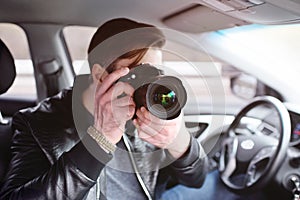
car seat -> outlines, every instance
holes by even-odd
[[[11,119],[5,119],[2,115],[0,109],[0,188],[1,188],[11,157],[11,153],[10,149],[12,136],[13,135],[11,127]],[[16,72],[14,62],[12,55],[9,50],[1,39],[0,40],[0,95],[4,94],[11,86],[16,76]]]

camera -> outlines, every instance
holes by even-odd
[[[128,74],[120,78],[118,81],[126,82],[130,84],[135,90],[133,96],[134,101],[137,109],[143,106],[152,114],[157,117],[161,119],[166,119],[168,120],[173,119],[179,116],[182,108],[186,104],[187,98],[187,94],[185,89],[180,79],[173,76],[168,76],[164,75],[163,71],[149,64],[141,64],[133,68],[132,68]]]

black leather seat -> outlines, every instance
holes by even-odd
[[[0,111],[0,188],[1,186],[4,178],[11,158],[11,154],[10,150],[11,140],[13,134],[11,128],[11,119],[4,119],[2,118],[1,109]],[[14,60],[10,52],[1,39],[0,41],[0,95],[5,93],[10,87],[14,81],[16,74],[14,62]],[[12,116],[7,116],[10,117]]]

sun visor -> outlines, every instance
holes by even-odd
[[[192,33],[197,33],[213,31],[221,29],[229,28],[242,25],[248,24],[246,21],[240,20],[236,18],[229,16],[205,6],[198,4],[194,4],[189,7],[168,16],[163,19],[163,23],[173,29],[185,32]]]
[[[238,19],[253,23],[262,24],[280,24],[295,23],[300,21],[300,1],[294,0],[286,0],[282,1],[274,0],[201,0],[201,3],[206,6],[212,8],[212,9]]]
[[[229,28],[237,26],[245,25],[251,23],[271,25],[274,24],[283,24],[300,23],[300,1],[294,0],[276,1],[278,0],[206,0],[202,0],[197,4],[193,4],[169,15],[162,19],[163,23],[173,29],[185,32],[196,33],[206,32]]]

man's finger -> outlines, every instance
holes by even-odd
[[[129,68],[127,67],[123,67],[125,68],[121,68],[117,70],[116,70],[110,74],[106,76],[99,87],[97,87],[98,91],[96,93],[96,99],[107,91],[117,80],[123,76],[124,76],[129,72]]]
[[[123,95],[124,94],[126,95],[119,99],[121,99],[126,96],[131,97],[134,91],[133,87],[131,86],[127,83],[119,82],[110,88],[106,93],[102,94],[102,95],[99,100],[102,104],[106,104],[107,103],[115,100],[119,98],[118,97]]]
[[[134,106],[135,108],[135,103],[132,97],[128,96],[124,96],[124,97],[117,99],[113,100],[112,103],[113,106],[121,107],[130,106]]]
[[[121,107],[117,107],[115,108],[116,109],[112,108],[112,113],[113,117],[116,121],[120,121],[121,123],[121,121],[125,123],[128,120],[132,118],[135,112],[135,106],[125,106]]]

